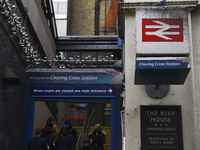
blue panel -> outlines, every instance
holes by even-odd
[[[122,137],[121,122],[121,113],[120,115],[121,107],[121,90],[117,90],[116,88],[116,92],[115,105],[115,150],[122,150]]]
[[[112,99],[111,102],[111,150],[115,150],[115,142],[116,144],[115,137],[115,99]]]
[[[114,97],[115,95],[115,89],[111,87],[107,86],[33,86],[31,90],[31,95],[34,97]]]
[[[34,121],[34,113],[35,103],[34,99],[31,99],[30,102],[30,109],[29,118],[28,131],[28,135],[27,140],[30,140],[32,137],[33,121]]]
[[[118,49],[120,49],[121,51],[122,47],[122,39],[118,38]]]
[[[86,98],[82,98],[81,96],[81,99],[76,99],[78,98],[74,99],[70,98],[69,100],[69,98],[65,99],[60,99],[59,97],[59,99],[57,97],[50,99],[51,98],[46,99],[48,98],[40,98],[35,100],[40,101],[50,101],[65,102],[76,102],[91,103],[110,103],[110,99],[98,99],[100,98],[96,99],[88,99],[88,97]]]
[[[68,73],[64,72],[27,72],[26,75],[26,82],[34,84],[38,84],[47,83],[53,84],[57,83],[62,84],[102,84],[109,84],[110,82],[115,76],[121,74],[118,72],[114,72],[98,73],[88,72],[84,73],[76,72],[71,73],[67,72]]]
[[[119,120],[120,116],[116,111],[116,105],[120,105],[120,101],[116,103],[115,99],[116,95],[120,98],[120,92],[116,89],[110,86],[110,81],[118,75],[119,75],[119,72],[108,72],[104,73],[94,72],[85,72],[87,73],[75,72],[70,73],[62,72],[27,72],[26,75],[24,102],[23,112],[23,116],[21,136],[21,140],[20,144],[21,150],[24,150],[26,145],[26,141],[30,139],[32,136],[34,114],[35,100],[44,101],[52,101],[50,100],[57,101],[79,102],[98,103],[111,103],[111,134],[112,150],[120,150],[120,147],[115,145],[120,142],[121,137],[116,137],[114,136],[119,135],[120,129],[117,128],[120,124]]]
[[[142,59],[137,59],[136,62],[136,69],[175,69],[188,68],[189,66],[189,61],[187,57],[187,59],[185,58],[180,58],[182,59],[176,58],[165,58],[161,59],[155,58],[144,58]]]
[[[30,91],[30,85],[26,83],[25,82],[24,95],[23,109],[22,118],[21,129],[20,144],[20,150],[25,150],[26,148],[27,141],[28,137],[27,139],[28,134],[29,126],[30,108],[30,94],[31,96]]]

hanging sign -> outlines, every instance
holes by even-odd
[[[55,83],[56,84],[109,84],[111,81],[113,85],[118,83],[114,82],[118,75],[119,76],[122,74],[119,72],[79,72],[54,72],[53,70],[49,72],[43,72],[39,70],[39,73],[35,72],[27,72],[26,74],[26,78],[27,82],[34,84],[38,83],[43,84],[51,83],[51,84]]]
[[[188,19],[188,12],[187,8],[183,7],[144,7],[142,8],[137,8],[136,11],[136,53],[138,54],[145,55],[160,54],[164,55],[169,54],[189,54],[189,42]]]
[[[142,58],[144,57],[138,57],[136,60],[136,69],[190,69],[190,65],[189,58],[185,57],[148,57]]]
[[[135,84],[156,84],[160,85],[165,84],[184,84],[185,81],[187,77],[191,67],[190,62],[188,57],[137,57],[136,60],[135,82]]]

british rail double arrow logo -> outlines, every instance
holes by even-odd
[[[183,42],[183,19],[142,19],[142,42]]]

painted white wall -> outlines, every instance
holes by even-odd
[[[197,138],[200,139],[200,79],[200,49],[199,51],[200,45],[200,37],[199,39],[200,32],[199,28],[200,22],[200,6],[198,5],[195,11],[196,12],[193,12],[191,16],[192,26],[192,41],[193,51],[193,55],[194,67],[193,65],[194,73],[194,78],[195,82],[194,87],[195,85],[195,92],[194,90],[195,96],[196,114],[197,126],[196,135],[197,133]],[[198,149],[200,149],[200,145],[198,141]]]
[[[200,86],[198,79],[199,79],[200,53],[198,48],[200,43],[197,37],[200,35],[199,31],[195,31],[199,29],[200,19],[198,15],[195,15],[192,20],[193,32],[195,32],[195,41],[193,41],[194,53],[194,61],[193,58],[193,50],[191,46],[191,51],[192,51],[190,56],[191,60],[192,68],[184,84],[185,85],[170,85],[170,90],[168,94],[164,98],[160,99],[153,99],[146,94],[144,85],[134,85],[135,67],[135,59],[136,55],[135,51],[135,13],[129,13],[131,12],[125,14],[125,133],[126,137],[125,146],[126,150],[141,150],[141,139],[140,116],[140,105],[177,105],[181,106],[182,112],[183,141],[185,150],[199,150],[199,140],[198,135],[199,129],[198,129],[200,121],[198,119],[198,128],[197,123],[196,115],[200,115],[200,104],[198,101],[200,94],[199,90]],[[198,113],[196,114],[196,107]],[[198,90],[197,95],[195,94]],[[197,12],[199,13],[199,9]]]
[[[51,117],[53,118],[56,124],[57,124],[56,120],[55,119],[52,114],[52,113],[49,108],[46,102],[44,101],[35,101],[34,119],[33,126],[32,136],[34,137],[35,136],[35,132],[37,128],[42,128],[45,124],[48,118]]]

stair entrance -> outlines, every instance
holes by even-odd
[[[106,132],[106,141],[104,145],[104,150],[111,150],[111,127],[102,127],[102,130]],[[80,135],[81,129],[82,131],[82,126],[78,126],[74,127],[76,130],[78,135]],[[75,149],[78,150],[79,150],[79,146]],[[93,126],[91,129],[91,133],[93,130]]]
[[[54,115],[50,117],[56,118],[55,119],[58,127],[58,132],[63,124],[64,124],[65,120],[70,120],[72,125],[74,129],[75,128],[77,133],[77,137],[76,150],[80,150],[82,148],[83,144],[83,139],[93,133],[95,124],[100,124],[102,127],[102,132],[103,130],[106,134],[106,141],[104,145],[104,149],[107,150],[111,150],[112,144],[112,137],[111,133],[112,129],[111,120],[112,116],[110,115],[112,114],[111,109],[111,102],[109,99],[101,100],[95,101],[97,100],[78,100],[78,102],[73,102],[73,100],[68,100],[68,102],[66,102],[67,100],[59,102],[54,99],[50,101],[46,102],[48,104],[53,108],[54,108]],[[41,112],[41,107],[43,107],[42,113],[45,114],[52,115],[48,113],[49,109],[50,108],[45,109],[45,102],[41,100],[39,99],[35,101],[34,108],[33,124],[32,137],[34,136],[34,131],[35,133],[36,128],[41,127],[44,125],[47,119],[47,115],[42,117]]]
[[[24,129],[21,135],[20,149],[24,150],[29,139],[31,139],[34,135],[36,128],[42,128],[49,117],[53,117],[57,125],[59,131],[66,119],[70,119],[72,126],[77,129],[78,135],[80,135],[76,150],[79,150],[82,146],[82,141],[83,137],[87,137],[93,130],[94,124],[99,124],[102,126],[102,130],[106,132],[106,142],[104,145],[105,150],[121,150],[121,131],[120,110],[121,104],[120,97],[122,91],[110,85],[119,73],[110,71],[98,71],[94,70],[76,70],[76,72],[59,70],[31,70],[25,74],[25,78],[26,82],[25,87],[22,127]],[[92,113],[94,117],[90,117]]]

